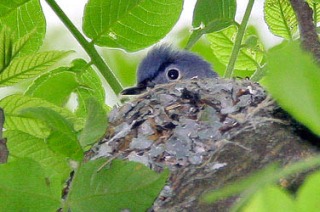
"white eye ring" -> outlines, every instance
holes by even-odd
[[[173,81],[178,80],[181,78],[181,73],[179,69],[175,68],[169,68],[171,69],[167,69],[166,72],[166,76],[169,81]]]

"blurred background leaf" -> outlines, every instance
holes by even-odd
[[[122,50],[118,49],[103,49],[102,53],[105,59],[108,63],[117,76],[121,81],[121,82],[124,87],[128,87],[134,85],[136,82],[136,70],[138,66],[142,56],[146,54],[146,51],[144,51],[133,53],[128,53]]]
[[[320,205],[319,201],[320,195],[320,172],[318,171],[314,173],[313,173],[306,178],[304,182],[299,189],[296,196],[297,204],[298,211],[302,211],[309,212],[307,211],[314,212],[315,212],[319,210]]]
[[[290,113],[293,117],[306,126],[319,136],[320,134],[320,96],[319,94],[320,86],[319,82],[320,78],[320,69],[314,62],[312,56],[302,50],[298,42],[290,42],[285,45],[277,48],[271,49],[268,53],[268,72],[263,82],[266,88],[271,95],[280,105],[284,109]]]
[[[266,211],[278,212],[289,211],[296,211],[296,206],[294,202],[292,197],[286,191],[279,187],[273,186],[265,186],[267,187],[263,188],[257,192],[255,194],[248,202],[241,211],[246,212],[261,211],[259,212]]]

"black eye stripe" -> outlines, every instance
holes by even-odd
[[[163,63],[159,66],[158,71],[151,77],[153,78],[148,78],[143,81],[142,83],[149,82],[150,82],[154,79],[159,75],[165,71],[166,67],[167,67],[173,63],[171,62],[167,62]]]
[[[171,62],[168,62],[161,64],[158,70],[157,75],[158,75],[163,72],[164,72],[167,67],[173,63]]]
[[[145,79],[139,83],[141,87],[142,86],[144,85],[146,87],[151,83],[152,85],[152,82],[156,77],[162,73],[163,73],[166,68],[167,67],[173,63],[171,62],[164,62],[166,63],[162,63],[159,67],[157,72],[155,72],[155,74],[151,77]]]

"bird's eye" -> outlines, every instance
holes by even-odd
[[[177,69],[169,69],[166,74],[167,74],[167,78],[170,80],[176,80],[180,78],[181,77],[180,75],[180,71]]]

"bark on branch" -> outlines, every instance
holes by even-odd
[[[318,63],[320,63],[320,44],[316,30],[316,26],[314,25],[313,16],[313,12],[311,8],[309,7],[308,3],[303,0],[290,0],[290,2],[292,6],[294,11],[295,11],[299,26],[300,34],[301,39],[303,48],[307,51],[311,52]]]

